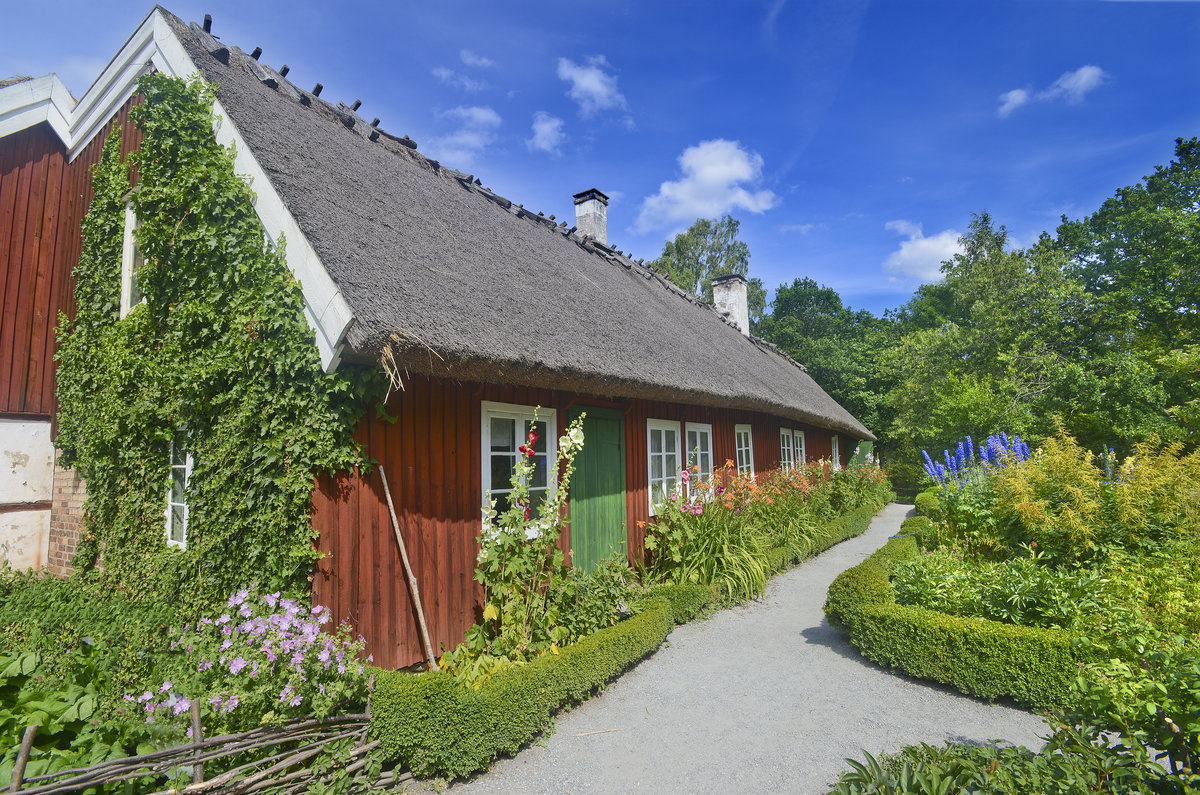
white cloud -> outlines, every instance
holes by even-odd
[[[1030,98],[1029,92],[1024,89],[1015,89],[1005,93],[1000,96],[1000,106],[998,110],[998,114],[1002,119],[1011,114],[1013,110],[1028,103]]]
[[[924,283],[940,280],[941,276],[940,263],[963,251],[959,241],[960,234],[951,228],[929,237],[924,236],[921,224],[905,220],[894,220],[885,223],[885,229],[896,232],[909,238],[901,242],[898,250],[892,252],[884,262],[885,269],[903,277],[915,278]]]
[[[1039,99],[1050,100],[1064,98],[1067,102],[1072,104],[1081,102],[1087,93],[1101,85],[1108,76],[1100,67],[1093,65],[1085,65],[1074,71],[1064,73],[1047,89],[1039,94]]]
[[[1011,90],[1000,95],[999,99],[1000,105],[996,113],[1002,118],[1006,118],[1016,109],[1033,101],[1046,102],[1062,100],[1070,104],[1077,104],[1083,101],[1086,94],[1103,84],[1110,76],[1099,67],[1094,65],[1084,65],[1078,69],[1063,73],[1049,87],[1034,94],[1030,90],[1020,88]]]
[[[441,82],[448,85],[470,92],[477,92],[487,87],[486,82],[472,78],[445,67],[437,67],[432,70],[433,76]]]
[[[790,233],[795,232],[802,235],[806,235],[815,229],[822,228],[826,228],[824,224],[805,223],[799,224],[787,224],[779,226],[778,229],[781,233]]]
[[[467,49],[460,50],[460,59],[467,66],[483,68],[489,68],[495,66],[494,61],[485,57],[479,55]]]
[[[645,199],[637,221],[637,228],[643,232],[681,222],[689,223],[698,218],[713,218],[737,208],[760,214],[778,203],[778,197],[770,190],[749,191],[741,183],[757,183],[761,178],[763,161],[760,155],[742,148],[739,142],[716,138],[685,149],[678,159],[682,175],[681,179],[663,182],[657,193]]]
[[[607,70],[612,68],[603,55],[589,57],[585,64],[577,64],[565,57],[558,59],[557,76],[571,85],[567,95],[579,105],[581,114],[586,117],[604,110],[627,110],[627,101],[618,88],[616,76]]]
[[[564,121],[543,111],[537,111],[534,115],[532,125],[532,137],[526,140],[526,144],[530,151],[541,151],[557,155],[559,147],[566,138],[563,129]]]
[[[447,135],[432,139],[425,148],[430,155],[456,168],[469,168],[474,164],[475,158],[495,139],[494,130],[502,124],[502,118],[492,108],[484,106],[460,106],[439,114],[439,118],[457,121],[457,128]]]

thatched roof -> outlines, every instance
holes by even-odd
[[[401,370],[471,380],[556,388],[612,397],[633,397],[762,411],[873,440],[873,435],[815,383],[803,368],[766,342],[744,336],[713,309],[626,256],[569,232],[567,226],[530,212],[482,187],[474,177],[448,168],[418,153],[413,142],[384,133],[342,104],[331,104],[297,87],[235,47],[222,48],[199,28],[164,14],[206,81],[217,84],[220,102],[348,302],[356,319],[346,334],[347,359],[393,361]]]

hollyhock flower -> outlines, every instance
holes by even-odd
[[[231,674],[235,675],[241,672],[250,662],[239,656],[230,663],[229,668]]]
[[[173,708],[173,715],[178,716],[190,709],[191,703],[189,699],[185,698],[180,698],[175,704]]]

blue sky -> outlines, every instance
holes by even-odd
[[[876,2],[793,0],[664,3],[612,1],[387,3],[179,0],[166,6],[187,21],[214,15],[214,34],[247,50],[261,45],[265,64],[291,66],[289,78],[307,89],[320,82],[329,101],[362,99],[361,116],[381,118],[383,129],[414,137],[421,151],[480,177],[485,185],[535,210],[573,218],[572,194],[594,186],[610,194],[609,239],[622,249],[652,260],[666,239],[699,217],[733,213],[752,252],[751,271],[770,287],[806,276],[837,289],[850,305],[879,313],[904,302],[919,283],[937,278],[937,261],[951,254],[972,213],[987,209],[1023,245],[1056,226],[1062,213],[1077,218],[1171,157],[1174,138],[1200,136],[1200,2]],[[0,35],[0,75],[56,73],[80,95],[151,8],[144,2],[10,3]]]

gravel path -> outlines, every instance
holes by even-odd
[[[711,619],[676,628],[659,650],[591,700],[558,717],[554,733],[469,782],[452,786],[451,793],[783,792],[827,793],[848,757],[861,758],[861,748],[874,753],[924,741],[938,746],[947,740],[982,742],[992,738],[1037,748],[1044,726],[1039,716],[1008,706],[987,704],[952,691],[895,675],[860,657],[844,637],[825,622],[822,609],[827,588],[838,573],[864,559],[896,532],[910,508],[893,503],[877,516],[865,535],[845,542],[770,582],[763,601],[717,613]]]

